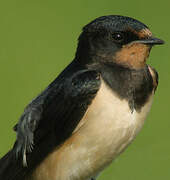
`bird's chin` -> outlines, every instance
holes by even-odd
[[[117,64],[124,65],[127,67],[135,69],[139,69],[143,68],[146,64],[146,59],[148,58],[150,51],[152,47],[151,45],[147,44],[145,44],[137,42],[133,42],[123,46],[120,51],[117,52],[115,56],[115,60]]]

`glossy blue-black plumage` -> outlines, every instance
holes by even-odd
[[[112,32],[119,31],[125,31],[129,28],[136,30],[134,31],[139,31],[143,29],[148,28],[146,25],[141,22],[137,20],[126,16],[114,15],[107,15],[109,16],[104,16],[97,18],[96,19],[85,26],[84,25],[83,31],[86,32],[95,32],[103,30]]]
[[[19,180],[23,179],[34,169],[36,165],[40,163],[47,155],[50,152],[57,146],[64,142],[71,134],[83,116],[88,106],[92,100],[95,96],[100,86],[100,79],[99,74],[95,71],[89,70],[84,66],[80,65],[78,61],[73,61],[60,75],[56,80],[49,85],[45,91],[44,91],[26,107],[24,112],[19,121],[15,129],[17,133],[17,139],[15,144],[13,150],[0,160],[0,177],[3,177],[3,180]],[[14,164],[12,167],[11,161],[11,157]],[[5,159],[5,166],[3,163]]]

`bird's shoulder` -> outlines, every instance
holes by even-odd
[[[86,111],[96,94],[99,89],[100,85],[100,75],[96,71],[88,69],[74,62],[73,62],[38,96],[26,107],[18,123],[15,127],[15,131],[17,132],[17,138],[16,142],[14,146],[15,152],[17,156],[22,157],[23,164],[27,166],[27,156],[29,162],[29,154],[33,153],[36,147],[40,146],[41,140],[47,138],[48,134],[53,134],[53,138],[57,138],[54,142],[54,147],[60,144],[71,135],[74,130]]]

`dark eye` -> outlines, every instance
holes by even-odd
[[[112,36],[115,41],[120,43],[121,42],[124,40],[124,34],[120,32],[117,32],[112,35],[114,36]]]

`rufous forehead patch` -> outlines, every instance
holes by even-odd
[[[139,37],[139,39],[147,38],[152,36],[152,32],[147,28],[140,30],[142,31],[137,31],[131,28],[128,28],[128,32],[129,31],[133,33]]]
[[[143,29],[141,31],[137,32],[137,34],[139,37],[140,38],[144,38],[151,37],[152,36],[152,32],[148,29],[147,28]]]

